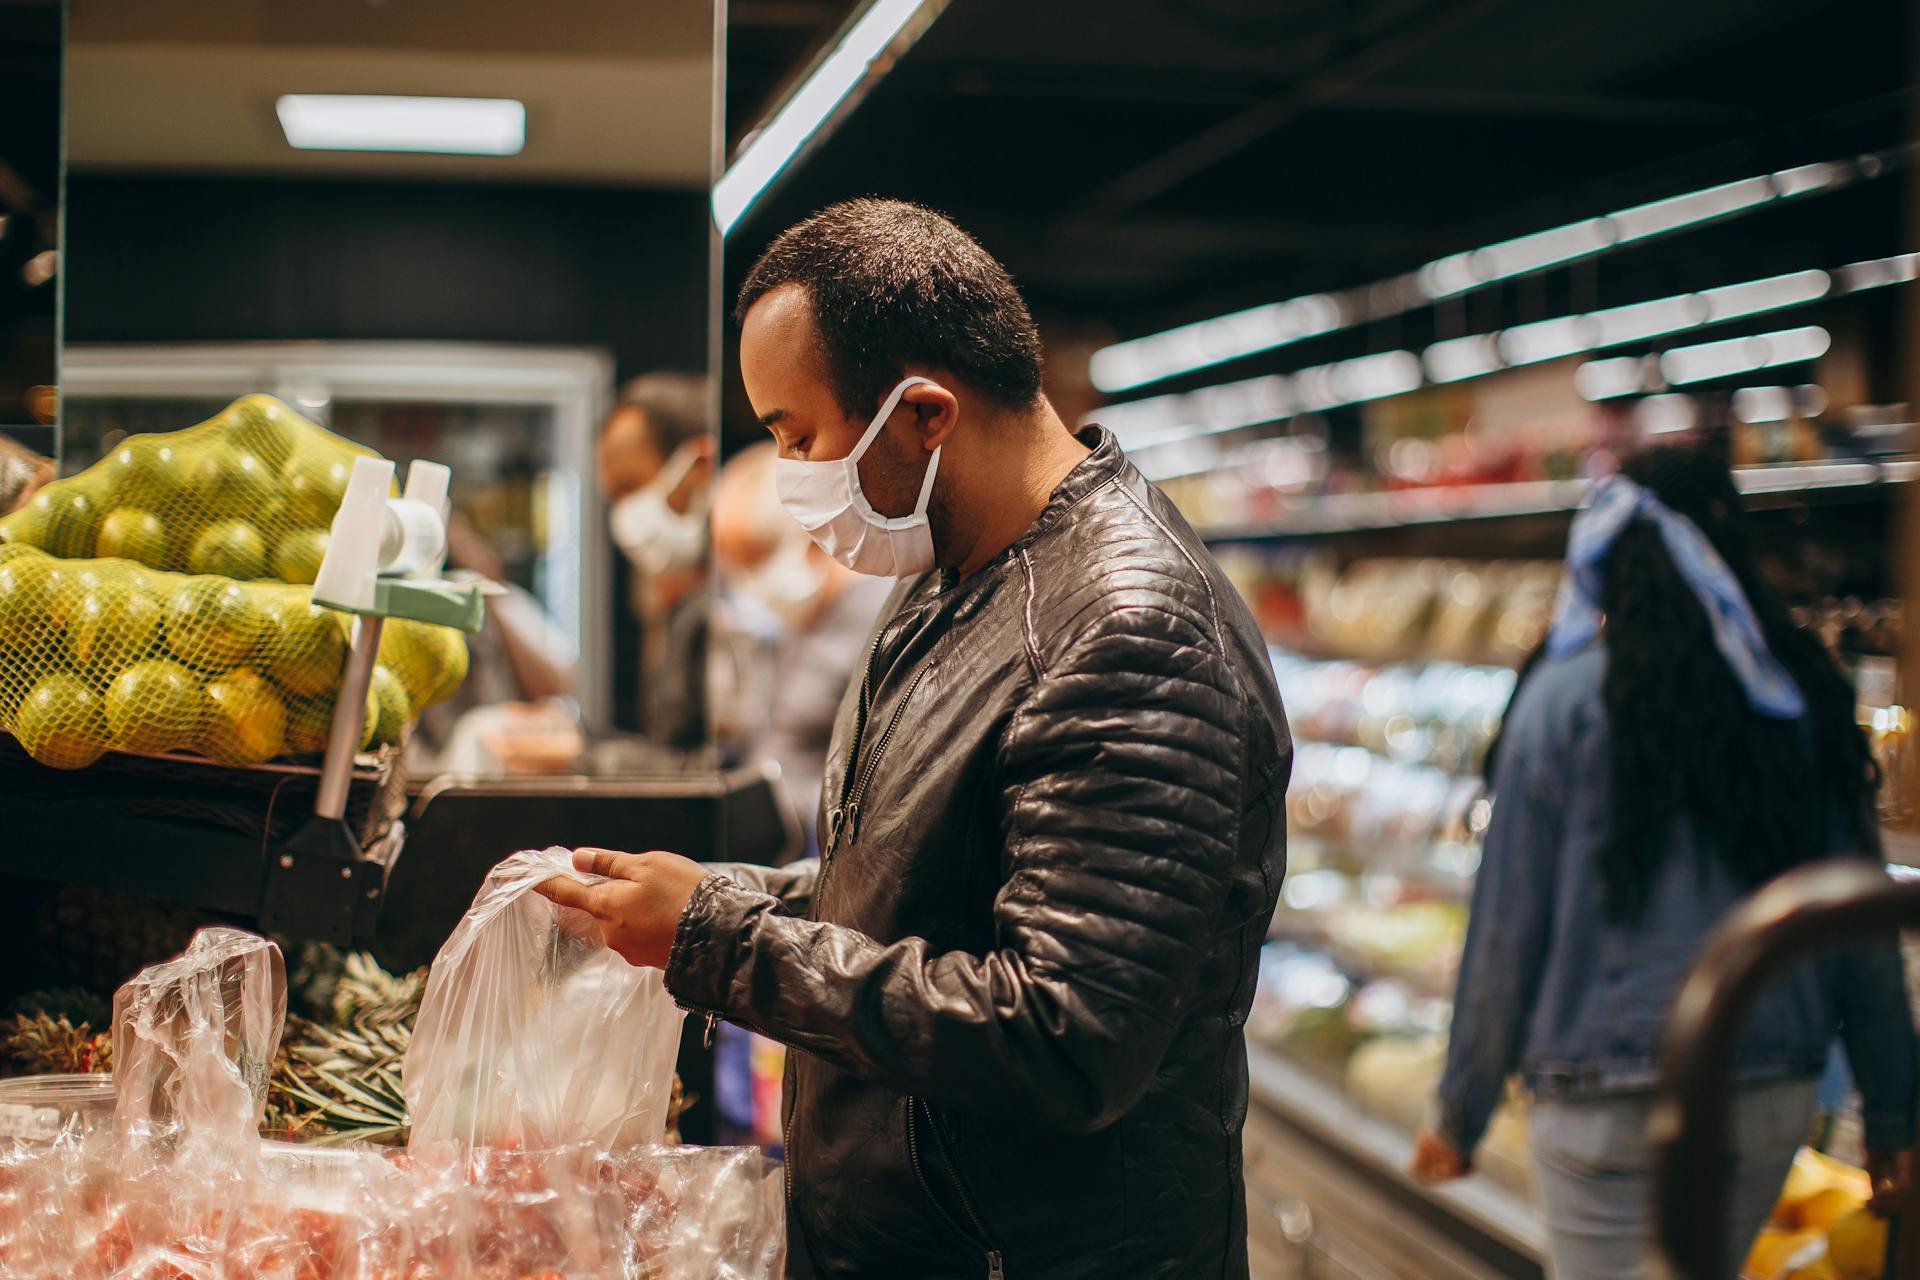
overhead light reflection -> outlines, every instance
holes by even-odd
[[[862,79],[922,10],[930,6],[936,17],[946,0],[873,0],[851,24],[833,52],[823,60],[750,141],[713,187],[711,200],[715,224],[724,236]]]

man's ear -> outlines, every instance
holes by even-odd
[[[911,410],[914,415],[913,429],[926,450],[930,452],[950,441],[959,421],[960,405],[956,395],[939,381],[916,383],[903,393],[901,405]]]

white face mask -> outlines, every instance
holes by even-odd
[[[856,465],[875,440],[907,389],[917,384],[935,385],[928,378],[908,377],[895,387],[852,451],[844,458],[821,462],[781,458],[775,460],[775,488],[784,507],[826,553],[855,572],[882,577],[911,577],[934,568],[935,558],[927,512],[942,449],[934,449],[913,514],[888,518],[875,511],[862,490]]]
[[[729,575],[731,588],[756,603],[788,626],[794,626],[807,615],[824,583],[824,572],[809,556],[809,543],[797,540],[784,542],[778,550],[751,568],[733,571]]]
[[[673,510],[666,497],[680,484],[695,463],[699,453],[693,445],[681,445],[651,482],[616,502],[608,515],[613,538],[636,567],[651,576],[700,564],[706,547],[707,523],[704,501],[695,501],[685,513]]]

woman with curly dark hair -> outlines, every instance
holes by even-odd
[[[1430,1179],[1464,1174],[1509,1075],[1520,1071],[1531,1093],[1535,1172],[1556,1280],[1642,1277],[1651,1252],[1646,1126],[1659,1042],[1674,996],[1707,935],[1738,900],[1788,867],[1823,857],[1879,857],[1875,767],[1855,720],[1853,689],[1817,639],[1793,625],[1747,546],[1739,499],[1725,462],[1701,446],[1673,446],[1642,451],[1597,489],[1570,532],[1566,578],[1548,642],[1524,672],[1487,765],[1496,800],[1475,888],[1436,1129],[1420,1136],[1414,1172]],[[1767,1216],[1811,1119],[1816,1081],[1834,1036],[1841,1037],[1861,1093],[1877,1206],[1889,1207],[1905,1180],[1915,1121],[1916,1047],[1895,942],[1885,937],[1807,964],[1771,986],[1749,1015],[1738,1058],[1731,1234],[1740,1254]]]

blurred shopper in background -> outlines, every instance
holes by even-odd
[[[574,697],[578,650],[530,592],[508,581],[499,553],[458,506],[447,523],[449,578],[480,579],[500,586],[501,593],[489,597],[482,629],[469,638],[469,674],[453,697],[424,711],[408,744],[408,768],[412,773],[551,774],[572,768],[583,747]]]
[[[771,760],[779,764],[788,796],[806,834],[810,853],[817,844],[816,828],[825,760],[837,710],[863,654],[877,616],[892,589],[893,580],[854,573],[823,552],[781,506],[774,480],[776,446],[767,441],[746,448],[722,467],[713,499],[713,562],[722,593],[717,624],[727,633],[716,649],[716,728],[742,761]]]
[[[661,746],[691,751],[707,741],[703,687],[708,608],[706,556],[708,506],[714,456],[709,381],[696,375],[656,371],[626,382],[601,429],[597,450],[598,479],[609,508],[610,533],[633,567],[631,604],[640,622],[641,724],[644,734]]]
[[[1651,1250],[1647,1128],[1659,1041],[1675,996],[1705,937],[1738,900],[1781,871],[1818,858],[1878,856],[1875,767],[1855,720],[1853,689],[1816,638],[1793,626],[1746,544],[1740,502],[1725,461],[1701,446],[1646,450],[1598,489],[1570,532],[1566,581],[1546,645],[1525,670],[1487,764],[1497,797],[1474,893],[1436,1130],[1420,1135],[1414,1172],[1436,1180],[1464,1174],[1510,1073],[1521,1070],[1531,1093],[1535,1179],[1547,1220],[1552,1269],[1558,1280],[1613,1280],[1647,1274]],[[1898,952],[1891,935],[1806,965],[1770,987],[1749,1015],[1738,1060],[1730,1239],[1739,1258],[1770,1212],[1813,1115],[1816,1082],[1836,1032],[1843,1040],[1860,1089],[1876,1209],[1887,1211],[1906,1182],[1915,1122],[1916,1048]]]
[[[54,478],[56,470],[53,460],[37,454],[4,435],[0,435],[0,515],[4,515],[26,504],[41,486]]]

